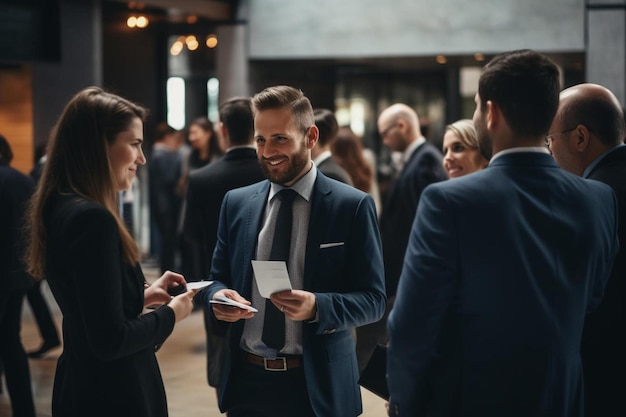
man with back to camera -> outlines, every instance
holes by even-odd
[[[314,110],[315,125],[317,126],[319,134],[318,141],[315,147],[311,149],[312,158],[316,166],[324,175],[349,185],[353,185],[350,175],[332,158],[332,154],[330,148],[331,143],[335,138],[339,129],[337,120],[331,110],[318,108]]]
[[[388,381],[390,392],[390,415],[396,416],[569,417],[583,416],[583,374],[579,348],[585,315],[599,305],[617,248],[617,203],[613,191],[604,184],[585,180],[559,169],[544,147],[544,140],[558,106],[559,70],[548,58],[530,49],[499,54],[485,67],[479,81],[474,120],[481,145],[494,151],[489,167],[474,174],[430,186],[423,192],[413,226],[395,304],[389,319]]]
[[[626,415],[626,403],[623,396],[626,391],[624,376],[626,372],[626,324],[624,314],[626,290],[626,147],[622,142],[625,132],[624,114],[620,103],[613,93],[604,87],[596,84],[580,84],[561,91],[559,107],[546,140],[546,144],[560,167],[576,175],[602,182],[611,186],[617,197],[619,210],[618,234],[620,245],[602,301],[597,310],[586,317],[581,346],[585,388],[585,415],[609,417]]]
[[[311,149],[317,142],[318,134],[310,101],[298,90],[284,85],[265,89],[252,98],[257,156],[268,181],[230,191],[226,196],[221,209],[217,243],[212,262],[211,277],[215,282],[204,291],[204,300],[212,315],[214,324],[228,331],[228,351],[220,385],[219,399],[220,409],[231,417],[248,416],[295,416],[342,417],[359,415],[362,411],[358,374],[352,331],[354,327],[378,320],[383,314],[385,303],[382,256],[374,201],[367,194],[324,176],[311,162]],[[266,300],[260,295],[251,265],[252,260],[285,260],[292,289],[274,293]],[[221,296],[258,308],[258,314],[235,307],[209,303]]]
[[[216,243],[219,212],[224,196],[229,190],[252,184],[265,179],[256,156],[256,148],[254,144],[254,129],[250,97],[233,97],[220,105],[219,110],[218,136],[222,142],[222,148],[227,151],[218,161],[191,172],[186,197],[186,205],[183,230],[183,235],[196,250],[198,264],[195,269],[201,274],[196,277],[188,277],[187,280],[199,280],[209,277],[211,261]],[[217,334],[212,326],[208,310],[205,310],[205,327],[207,338],[207,374],[209,385],[218,388],[224,356],[224,334]]]
[[[382,111],[378,119],[378,130],[384,144],[394,152],[402,152],[402,166],[398,176],[392,184],[384,202],[380,218],[380,225],[385,271],[386,291],[388,299],[387,311],[381,321],[357,329],[357,353],[360,370],[364,368],[377,344],[386,344],[388,338],[386,328],[388,311],[392,307],[407,245],[410,229],[422,191],[428,185],[448,178],[443,166],[441,152],[424,138],[421,132],[419,119],[417,113],[407,105],[396,103]]]

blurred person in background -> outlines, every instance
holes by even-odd
[[[327,109],[314,109],[314,113],[315,123],[319,131],[319,138],[317,144],[311,151],[313,161],[320,171],[325,175],[331,178],[349,185],[353,185],[351,178],[348,172],[337,163],[332,154],[331,145],[336,137],[338,129],[338,123],[333,112]]]
[[[33,286],[33,279],[26,271],[26,267],[23,261],[23,227],[25,209],[34,189],[34,181],[28,176],[9,166],[14,154],[5,136],[0,135],[0,284],[2,288],[0,292],[0,361],[4,366],[5,377],[14,417],[35,417],[35,411],[28,360],[20,339],[20,333],[23,301],[25,293]]]
[[[331,150],[333,157],[342,168],[350,175],[353,185],[357,188],[369,194],[374,200],[377,209],[377,213],[380,214],[381,204],[374,162],[374,167],[366,158],[366,154],[360,138],[348,127],[339,127],[336,138],[331,144]]]
[[[182,169],[182,158],[179,152],[180,147],[179,132],[172,127],[163,122],[157,125],[155,132],[155,137],[150,164],[148,164],[149,174],[149,195],[151,219],[157,229],[159,246],[158,251],[159,265],[162,273],[168,270],[179,271],[177,264],[177,256],[179,244],[178,224],[180,219],[183,197],[180,192],[179,185]]]
[[[379,134],[385,146],[400,156],[400,170],[386,194],[380,218],[380,232],[382,241],[385,275],[386,293],[388,300],[386,313],[379,322],[370,324],[360,329],[357,339],[357,353],[360,371],[364,369],[377,344],[386,344],[388,340],[387,327],[387,317],[393,305],[412,223],[423,190],[430,184],[449,179],[443,167],[441,152],[422,135],[419,117],[414,109],[402,103],[396,103],[383,110],[378,118],[377,125]]]
[[[28,352],[29,358],[41,358],[52,349],[60,346],[60,340],[59,333],[51,313],[48,303],[42,293],[41,284],[44,280],[35,280],[34,284],[27,293],[27,299],[36,321],[41,336],[42,342],[38,349]],[[41,145],[36,148],[35,157],[35,164],[30,173],[31,177],[36,184],[41,176],[46,159],[46,145]]]
[[[444,155],[443,164],[449,178],[457,178],[479,170],[485,168],[488,164],[490,156],[490,151],[480,149],[473,121],[469,119],[462,119],[447,126],[443,138],[442,151]]]

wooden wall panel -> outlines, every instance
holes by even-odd
[[[0,131],[6,138],[10,144],[14,154],[11,166],[27,174],[32,170],[34,156],[33,143],[33,124],[32,79],[30,67],[23,66],[18,68],[0,69]]]

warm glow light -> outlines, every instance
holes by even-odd
[[[206,40],[206,46],[209,48],[214,48],[216,47],[218,43],[218,39],[217,36],[212,34],[213,35],[209,35]]]
[[[144,28],[148,26],[149,22],[148,18],[144,16],[139,16],[136,21],[136,23],[137,27],[142,28]]]
[[[176,56],[180,54],[184,47],[184,44],[179,40],[178,40],[174,42],[170,49],[171,56],[172,55]]]
[[[191,15],[186,18],[186,22],[189,24],[193,24],[197,22],[198,19],[197,16],[193,15]]]
[[[445,64],[447,61],[446,57],[442,55],[438,55],[436,58],[436,62],[440,64]]]
[[[185,38],[185,42],[188,48],[188,49],[192,51],[197,49],[199,45],[196,36],[192,35],[190,35]]]
[[[484,61],[484,55],[480,53],[476,53],[475,55],[474,53],[474,58],[475,60],[481,62],[479,61]]]
[[[127,26],[131,28],[133,28],[137,26],[137,18],[134,16],[130,16],[127,20]]]

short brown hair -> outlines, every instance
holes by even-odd
[[[255,117],[259,111],[284,108],[290,109],[300,129],[304,132],[311,126],[315,124],[312,105],[308,99],[301,90],[288,86],[282,85],[269,87],[258,93],[252,98],[253,114]]]

